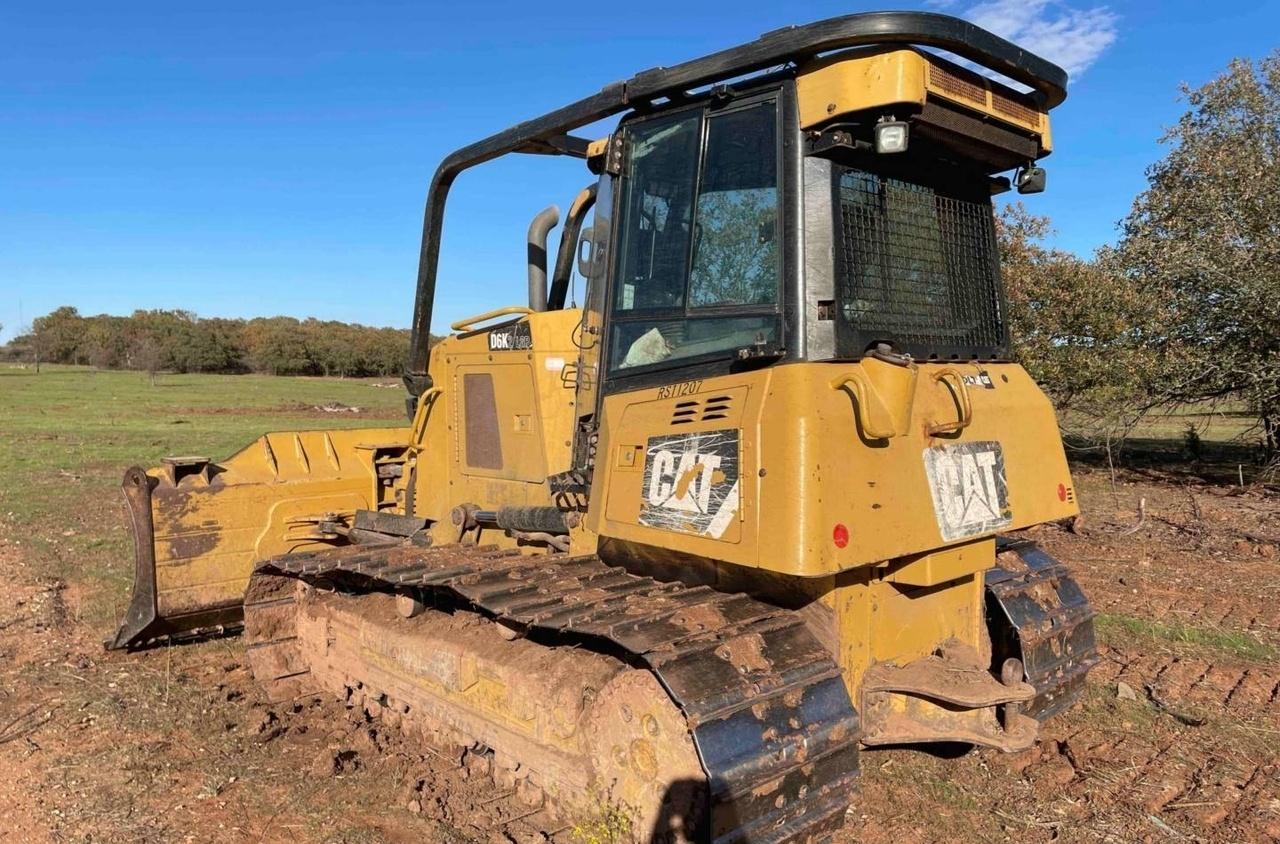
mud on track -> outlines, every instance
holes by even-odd
[[[1113,491],[1105,473],[1077,473],[1086,518],[1077,532],[1055,527],[1035,531],[1034,538],[1071,565],[1100,611],[1105,652],[1081,707],[1047,725],[1039,745],[1025,753],[890,750],[864,753],[862,790],[840,842],[1009,841],[1280,841],[1280,553],[1266,538],[1280,536],[1280,498],[1274,492],[1192,487],[1151,477],[1125,476]],[[487,771],[479,758],[424,749],[337,703],[313,699],[270,705],[249,678],[238,639],[125,655],[103,653],[101,612],[74,572],[92,560],[69,560],[63,580],[51,579],[27,551],[29,538],[15,536],[0,523],[0,717],[0,780],[0,827],[24,841],[374,841],[483,842],[608,841],[608,818],[591,819],[577,833],[519,801],[509,772]],[[71,517],[80,533],[108,531],[122,515],[113,501],[88,505]],[[1140,498],[1146,498],[1146,518],[1137,525]]]

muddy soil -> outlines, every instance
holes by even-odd
[[[1184,479],[1087,471],[1076,476],[1086,516],[1076,525],[1042,527],[1033,536],[1072,567],[1099,610],[1104,656],[1079,707],[1047,724],[1035,749],[1011,755],[957,748],[864,752],[861,792],[839,842],[1018,841],[1280,841],[1280,496],[1273,491],[1185,484]],[[334,702],[313,699],[270,705],[248,676],[239,639],[227,639],[133,654],[106,653],[100,643],[108,632],[77,577],[51,578],[0,521],[0,800],[0,831],[21,841],[245,841],[608,842],[608,823],[572,826],[526,805],[459,752],[415,746]],[[103,519],[117,518],[116,506],[104,504]]]

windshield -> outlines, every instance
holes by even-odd
[[[712,114],[700,109],[638,123],[628,131],[628,164],[620,227],[622,247],[611,307],[610,370],[623,370],[727,353],[776,342],[779,264],[777,101],[770,99]]]
[[[896,349],[920,357],[1000,357],[1005,341],[994,226],[988,182],[981,174],[937,176],[938,166],[893,176],[838,165],[836,192],[838,227],[837,352],[840,357],[857,357],[877,342],[891,342]]]

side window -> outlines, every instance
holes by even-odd
[[[701,176],[695,219],[690,291],[690,307],[772,304],[777,301],[779,252],[776,127],[776,108],[771,101],[709,119],[706,154]]]
[[[609,370],[615,371],[689,358],[709,358],[778,342],[779,255],[777,101],[772,99],[710,115],[705,109],[636,123],[629,131],[628,166],[618,228],[622,245],[611,304],[609,335]]]
[[[630,138],[630,170],[625,213],[628,225],[624,233],[624,248],[613,303],[615,312],[684,309],[685,273],[691,229],[691,218],[700,136],[700,116],[695,113],[674,119],[653,121],[636,130]]]

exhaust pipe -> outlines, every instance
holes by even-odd
[[[547,288],[547,241],[550,231],[559,223],[559,210],[557,206],[551,205],[539,212],[532,220],[527,236],[528,272],[528,291],[529,309],[538,312],[547,310],[548,293]]]
[[[587,212],[594,206],[597,194],[597,185],[593,183],[582,190],[572,202],[565,221],[565,227],[562,233],[548,297],[548,308],[553,309],[560,309],[564,307],[575,256],[578,249],[578,242]]]

